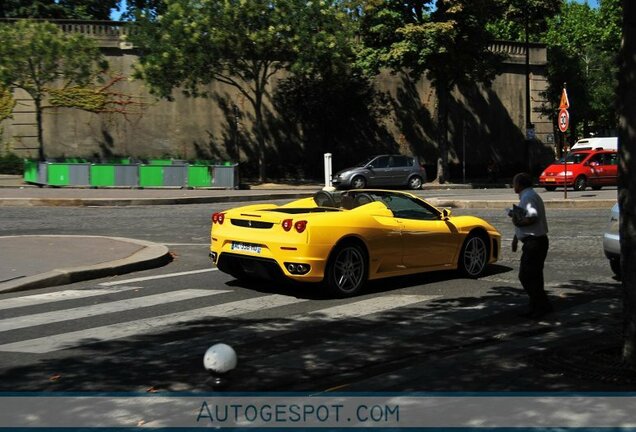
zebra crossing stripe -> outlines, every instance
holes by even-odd
[[[0,332],[8,331],[40,325],[91,317],[112,313],[159,305],[184,300],[215,295],[232,291],[214,290],[185,289],[177,291],[158,294],[99,304],[74,308],[8,318],[0,320]]]
[[[35,353],[42,354],[88,343],[92,343],[128,337],[140,334],[157,332],[169,326],[204,319],[236,316],[253,312],[308,301],[303,299],[280,295],[270,295],[263,297],[252,298],[201,308],[143,319],[59,334],[0,345],[0,351],[9,352]]]
[[[0,300],[0,310],[4,310],[9,309],[43,304],[60,301],[78,299],[127,291],[132,290],[141,289],[141,287],[133,286],[125,286],[117,288],[89,289],[81,290],[67,290],[56,292],[18,297]]]
[[[98,285],[107,287],[112,286],[145,281],[161,279],[175,277],[184,276],[209,272],[215,271],[219,270],[215,267],[213,268],[209,268],[197,270],[183,272],[164,274],[144,277],[108,282],[101,283]]]
[[[278,322],[258,323],[230,330],[224,333],[225,340],[236,339],[244,339],[244,334],[257,334],[261,337],[264,337],[264,332],[274,332],[278,335],[297,330],[299,325],[309,322],[316,322],[322,320],[331,320],[356,318],[370,315],[401,307],[409,306],[414,304],[433,300],[442,296],[432,295],[390,295],[386,296],[381,296],[317,310],[304,314],[298,314],[286,317]]]

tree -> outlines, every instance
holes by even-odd
[[[636,108],[633,102],[636,97],[636,5],[633,1],[623,0],[622,4],[624,13],[623,25],[623,43],[620,55],[620,67],[618,99],[618,111],[620,119],[619,138],[619,155],[620,159],[619,172],[619,187],[618,198],[620,209],[620,232],[622,283],[624,306],[624,335],[623,360],[629,365],[636,366],[636,268],[633,264],[636,260]]]
[[[28,93],[34,101],[37,125],[38,153],[40,161],[45,159],[42,125],[43,102],[55,87],[67,88],[89,84],[105,66],[102,57],[93,41],[81,35],[64,33],[58,26],[47,22],[35,22],[27,20],[19,20],[14,23],[4,23],[0,24],[0,86],[10,90],[18,88]]]
[[[118,9],[119,0],[13,0],[3,0],[0,4],[0,18],[19,18],[42,19],[73,19],[96,20],[110,20],[110,14],[112,9]]]
[[[617,80],[617,65],[615,59],[620,49],[620,33],[621,11],[620,0],[601,0],[598,10],[591,8],[586,4],[567,3],[563,5],[560,13],[548,21],[548,30],[543,38],[548,48],[549,65],[547,74],[549,85],[546,95],[547,100],[552,102],[546,113],[555,118],[563,82],[567,82],[569,99],[571,103],[570,114],[571,127],[577,135],[588,136],[592,133],[601,134],[613,132],[617,126],[616,112],[611,107],[615,105]]]
[[[153,93],[165,98],[171,98],[173,89],[180,87],[188,96],[208,96],[205,86],[213,81],[221,82],[236,88],[253,109],[259,179],[266,179],[267,136],[264,125],[264,101],[269,95],[271,78],[283,68],[295,74],[310,74],[328,68],[337,68],[346,64],[349,39],[342,24],[343,11],[331,2],[295,0],[166,0],[164,13],[158,16],[142,17],[138,21],[139,28],[134,41],[141,51],[139,74],[149,85]]]
[[[488,49],[492,38],[484,26],[496,13],[499,4],[494,0],[437,0],[433,6],[432,1],[406,2],[394,0],[376,0],[368,4],[362,26],[364,48],[360,50],[362,64],[368,67],[387,66],[394,70],[406,71],[414,80],[425,74],[431,81],[436,91],[438,103],[437,113],[438,139],[440,158],[437,180],[444,183],[448,168],[448,146],[447,142],[448,118],[448,104],[451,91],[458,85],[476,81],[488,84],[494,78],[500,58]]]

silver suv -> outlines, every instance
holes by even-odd
[[[348,188],[361,189],[368,187],[389,186],[405,186],[411,189],[420,189],[426,180],[426,173],[425,168],[421,166],[417,158],[403,155],[380,155],[372,157],[359,165],[341,171],[334,175],[332,181],[334,187],[344,189]]]
[[[611,210],[609,225],[606,233],[604,233],[603,242],[604,253],[609,260],[612,271],[619,277],[621,276],[620,253],[619,221],[620,212],[618,203],[616,203]]]

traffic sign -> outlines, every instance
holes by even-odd
[[[569,114],[567,110],[568,109],[561,109],[559,112],[558,118],[558,122],[559,130],[564,133],[566,132],[569,126]]]
[[[563,88],[560,102],[559,109],[563,110],[564,109],[568,109],[570,106],[568,97],[567,92],[565,88]]]

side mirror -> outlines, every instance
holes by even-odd
[[[447,208],[443,208],[445,209],[442,209],[442,219],[444,220],[448,219],[451,215],[451,210]]]

